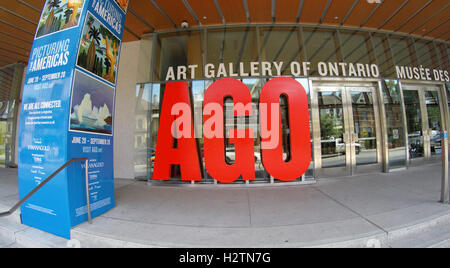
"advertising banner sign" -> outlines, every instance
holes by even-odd
[[[119,56],[128,1],[114,0],[46,0],[38,25],[29,60],[22,100],[19,139],[19,197],[22,198],[65,163],[74,158],[89,158],[89,190],[92,216],[96,217],[114,207],[113,158],[113,127],[115,94]],[[22,223],[70,239],[70,229],[87,220],[87,213],[85,175],[85,163],[78,162],[70,165],[21,206]]]

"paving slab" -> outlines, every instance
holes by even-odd
[[[273,226],[293,225],[340,221],[359,217],[358,215],[331,199],[319,191],[311,187],[295,186],[290,187],[280,187],[276,189],[272,188],[258,188],[248,189],[250,202],[251,218],[251,225],[256,227]]]
[[[4,238],[0,236],[0,248],[7,248],[14,244],[14,240],[9,240]]]
[[[15,236],[15,241],[17,244],[27,248],[66,248],[68,240],[48,233],[44,232],[40,230],[29,227],[16,233]]]
[[[0,238],[7,241],[12,241],[13,243],[16,239],[15,235],[19,232],[27,229],[29,227],[26,227],[26,226],[16,222],[7,217],[5,218],[0,218]]]
[[[428,229],[427,231],[417,232],[413,235],[408,235],[401,239],[391,239],[390,246],[394,248],[447,248],[450,244],[450,225],[443,225],[438,228],[432,229]]]
[[[17,181],[17,169],[1,168],[0,169],[0,199],[6,198],[13,195],[18,194]]]
[[[416,167],[400,172],[362,175],[351,177],[340,178],[319,183],[314,187],[331,198],[353,211],[364,217],[405,208],[425,203],[436,202],[440,199],[440,176],[439,165],[435,164],[420,168]]]
[[[422,223],[426,223],[427,228],[432,227],[444,220],[450,220],[450,206],[442,204],[438,202],[427,202],[421,204],[392,211],[369,216],[366,218],[384,230],[391,233],[399,229],[404,229],[414,225],[417,230]],[[409,230],[410,233],[413,230]]]
[[[11,243],[13,244],[9,244],[3,247],[0,247],[1,248],[27,248],[17,243]]]
[[[409,246],[444,247],[450,244],[450,206],[439,203],[440,193],[440,164],[428,164],[399,172],[370,174],[319,180],[316,184],[287,186],[283,185],[226,187],[222,186],[150,186],[141,181],[117,179],[115,185],[116,207],[102,216],[95,218],[92,224],[83,223],[72,230],[72,238],[80,241],[82,247],[364,247],[370,245],[398,247]],[[12,243],[2,243],[12,247],[68,247],[66,240],[20,224],[19,211],[12,216],[0,219],[0,238]],[[0,210],[5,210],[18,200],[16,170],[0,170]]]
[[[248,204],[247,189],[218,189],[167,187],[152,187],[132,184],[121,188],[116,191],[116,203],[120,204],[106,215],[108,217],[149,223],[188,226],[208,226],[225,227],[250,226],[250,218]]]

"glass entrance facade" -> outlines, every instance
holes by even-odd
[[[16,135],[21,92],[23,74],[25,67],[22,63],[15,64],[0,68],[0,167],[16,167]]]
[[[441,131],[448,130],[448,106],[446,100],[450,98],[444,82],[426,82],[398,79],[398,66],[420,66],[424,68],[449,70],[449,43],[375,31],[356,29],[293,25],[247,25],[243,26],[209,27],[187,30],[155,33],[147,37],[152,45],[152,52],[149,82],[136,85],[135,177],[147,180],[152,178],[160,111],[166,85],[170,81],[187,81],[192,97],[195,130],[199,137],[197,141],[203,166],[202,107],[205,90],[216,80],[222,77],[232,77],[244,82],[251,94],[254,114],[240,122],[231,114],[226,113],[225,128],[243,127],[258,129],[258,101],[261,88],[272,78],[278,76],[290,76],[302,84],[308,94],[311,136],[311,164],[306,174],[294,182],[308,183],[318,178],[346,176],[364,173],[383,172],[437,160],[441,152],[439,135]],[[280,183],[267,173],[261,161],[259,139],[257,134],[254,139],[256,180],[249,183]],[[288,114],[285,104],[281,99],[282,132],[284,144],[288,144],[289,135]],[[225,142],[226,161],[234,162],[234,149],[231,143]],[[173,179],[169,183],[194,183],[181,181],[179,169],[174,165],[172,172]],[[204,168],[202,184],[218,184]],[[252,74],[249,69],[252,62],[266,67]],[[168,70],[180,66],[191,66],[180,73],[170,74]],[[370,69],[372,64],[378,66],[379,75],[373,76],[374,70]],[[283,63],[281,68],[275,64],[265,63]],[[352,71],[351,63],[358,67]],[[237,184],[246,183],[240,179]]]
[[[6,139],[7,125],[6,121],[0,121],[0,166],[5,166],[6,162]]]
[[[441,143],[440,134],[444,129],[443,123],[445,119],[445,112],[444,101],[441,96],[442,92],[441,88],[433,85],[419,85],[403,84],[403,90],[405,107],[407,120],[408,132],[408,144],[409,156],[411,160],[418,158],[434,159],[441,155]]]
[[[377,170],[381,171],[381,137],[377,91],[375,86],[369,85],[359,85],[352,83],[332,85],[328,84],[313,83],[314,99],[317,109],[313,109],[314,117],[319,119],[315,131],[320,133],[320,140],[315,140],[316,143],[320,144],[320,150],[315,150],[316,160],[319,164],[315,167],[322,169],[320,173],[322,177],[327,176],[331,177],[352,175],[364,171],[373,170]]]

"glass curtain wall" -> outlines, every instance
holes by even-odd
[[[213,64],[216,68],[219,63],[224,63],[228,69],[229,64],[233,63],[233,71],[237,73],[240,63],[247,64],[251,62],[283,62],[282,75],[291,75],[291,63],[295,61],[300,63],[306,61],[311,62],[310,76],[318,76],[316,68],[318,62],[338,62],[372,64],[376,64],[380,67],[381,77],[390,78],[395,78],[395,65],[422,66],[426,68],[449,69],[449,60],[450,48],[449,43],[438,41],[375,31],[366,31],[359,29],[338,29],[330,27],[290,25],[282,25],[260,26],[248,25],[250,26],[207,27],[199,30],[172,32],[154,34],[157,38],[155,48],[152,82],[164,82],[167,74],[168,66],[180,66],[197,65],[195,72],[195,79],[206,79],[204,68],[206,64]],[[187,78],[178,80],[192,80],[188,69]],[[271,74],[277,73],[274,67]]]
[[[135,175],[137,179],[143,179],[150,178],[153,172],[160,111],[165,84],[153,83],[139,84],[136,88],[136,101],[137,99],[135,114],[136,127],[135,132]],[[267,79],[252,78],[240,79],[248,88],[252,97],[252,102],[253,112],[251,116],[243,118],[235,118],[232,112],[232,106],[226,103],[232,103],[231,99],[225,99],[225,128],[253,128],[255,132],[254,148],[255,168],[255,173],[256,179],[250,184],[257,183],[269,183],[273,181],[268,173],[266,172],[261,160],[261,141],[259,135],[259,97],[261,90]],[[187,82],[192,93],[194,120],[194,129],[196,135],[202,162],[204,178],[201,182],[195,182],[202,184],[210,184],[217,183],[208,173],[205,167],[203,155],[203,113],[202,109],[205,90],[215,81],[212,80],[195,80]],[[282,137],[283,141],[288,140],[288,127],[287,123],[288,117],[286,104],[282,100],[281,105],[282,128],[283,127]],[[232,143],[226,143],[226,160],[231,165],[234,161],[234,147]],[[178,167],[174,166],[172,172],[172,178],[168,183],[192,183],[190,182],[182,182]],[[296,181],[312,180],[314,175],[313,166],[313,161],[305,176],[298,178]],[[307,79],[297,79],[304,87],[307,92],[309,100],[309,87]],[[245,183],[240,177],[235,183]],[[310,125],[312,124],[310,116]],[[282,144],[288,144],[286,141]]]
[[[448,102],[448,108],[450,113],[450,84],[450,83],[446,83],[445,87],[446,87],[447,98]],[[450,125],[450,120],[448,123],[449,127]],[[449,115],[449,121],[450,119],[450,114]]]
[[[404,136],[403,114],[401,93],[398,80],[389,80],[387,79],[382,81],[382,93],[385,111],[385,117],[387,137],[388,157],[388,161],[389,169],[403,168],[407,165],[406,147],[405,134]]]
[[[149,169],[151,166],[153,156],[150,132],[151,114],[151,107],[152,103],[151,98],[151,84],[139,84],[136,88],[135,120],[134,143],[135,154],[134,155],[134,173],[136,178],[145,180],[149,173]]]
[[[258,102],[260,90],[269,79],[279,74],[273,64],[270,72],[251,78],[247,75],[240,76],[241,63],[244,67],[244,74],[249,71],[249,62],[264,63],[283,62],[280,74],[290,76],[297,71],[298,76],[293,77],[301,80],[305,77],[302,62],[310,62],[308,76],[319,76],[317,66],[319,62],[336,62],[371,64],[378,64],[380,71],[380,77],[385,78],[382,93],[385,108],[388,137],[389,163],[391,168],[403,166],[406,160],[404,131],[401,115],[398,111],[401,107],[401,93],[397,81],[390,79],[396,77],[395,65],[421,66],[430,68],[449,69],[449,60],[450,48],[448,43],[382,32],[343,28],[339,29],[330,27],[294,25],[241,25],[222,27],[206,27],[185,31],[165,32],[153,34],[153,61],[151,83],[137,86],[144,88],[141,96],[137,89],[136,98],[149,101],[145,109],[136,110],[136,114],[147,114],[147,121],[136,122],[136,133],[147,130],[147,136],[139,138],[137,133],[135,143],[143,142],[141,147],[136,145],[136,155],[141,155],[137,151],[147,152],[147,157],[136,157],[136,175],[151,178],[159,119],[160,104],[163,98],[168,68],[174,67],[175,80],[188,81],[192,93],[196,133],[202,133],[202,105],[204,92],[215,79],[221,78],[205,72],[206,64],[214,66],[215,73],[220,64],[224,65],[228,74],[233,73],[248,87],[252,97],[254,114],[250,117],[244,118],[246,127],[258,126]],[[256,183],[273,181],[262,166],[259,155],[260,140],[255,138],[255,157]],[[201,183],[216,183],[204,170],[204,179]],[[300,69],[291,71],[291,62],[298,62]],[[228,120],[234,127],[238,125],[237,119],[232,116]],[[203,139],[199,134],[198,143],[202,157]],[[234,149],[231,143],[226,151],[231,157]],[[179,66],[197,66],[193,69],[179,70]],[[174,178],[179,178],[179,171],[175,166],[173,172]],[[314,176],[312,167],[306,174],[306,178]],[[139,168],[138,161],[143,165]]]
[[[8,112],[7,105],[8,107],[8,102],[4,101],[0,103],[0,167],[4,167],[6,163],[6,144],[7,124],[7,120]]]
[[[340,39],[338,31],[331,31],[326,29],[310,28],[304,28],[303,31],[305,38],[305,45],[307,58],[310,63],[311,61],[311,69],[310,76],[318,76],[319,74],[317,68],[319,62],[342,62],[343,60],[342,53],[340,49]]]
[[[442,153],[441,142],[440,134],[443,129],[442,127],[443,125],[441,121],[441,111],[439,101],[438,91],[424,91],[425,95],[425,101],[428,119],[428,126],[430,138],[430,150],[432,155],[439,155]]]
[[[383,77],[395,77],[395,71],[392,51],[390,45],[389,39],[387,35],[379,34],[373,34],[371,39],[373,48],[372,47],[371,52],[375,58],[380,70],[380,75]]]
[[[407,128],[409,148],[409,155],[410,159],[425,157],[424,146],[424,138],[422,116],[422,109],[419,96],[419,92],[415,90],[403,90],[405,110],[407,123]]]
[[[374,164],[378,162],[377,151],[376,117],[374,107],[374,97],[372,92],[350,91],[351,97],[353,117],[354,131],[358,138],[357,142],[358,146],[355,146],[356,161],[355,165],[361,165]]]
[[[303,38],[302,29],[299,27],[279,27],[271,26],[269,27],[261,27],[259,30],[259,42],[260,44],[259,49],[261,61],[270,62],[284,62],[284,67],[281,71],[281,75],[290,75],[294,71],[290,69],[290,63],[294,61],[301,62],[305,61],[306,57],[303,44]],[[272,67],[272,73],[276,73],[275,67]]]
[[[16,134],[18,119],[18,114],[20,99],[20,94],[25,66],[20,63],[12,65],[0,69],[0,167],[16,167]]]

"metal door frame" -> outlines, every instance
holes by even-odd
[[[345,108],[346,99],[345,90],[345,86],[341,85],[331,84],[319,85],[315,84],[311,86],[311,111],[313,123],[313,131],[314,153],[314,164],[316,172],[316,177],[320,177],[324,171],[322,167],[322,155],[320,119],[320,113],[318,99],[318,92],[340,92],[342,101],[343,116],[344,138],[346,154],[345,159],[345,165],[342,167],[332,167],[326,169],[332,173],[333,171],[339,174],[339,176],[345,176],[349,175],[351,171],[349,165],[351,163],[350,154],[348,149],[349,145],[345,140],[346,136],[348,123],[346,122],[348,119],[347,110],[349,110]],[[320,86],[320,90],[316,88]]]
[[[352,175],[358,173],[358,169],[364,172],[364,166],[366,170],[370,167],[377,169],[381,172],[382,170],[382,150],[382,137],[381,124],[380,111],[377,90],[377,85],[367,86],[356,86],[350,85],[345,87],[345,91],[347,92],[348,98],[349,109],[351,113],[350,121],[352,132],[351,148],[352,162],[351,161],[352,169]],[[358,166],[356,160],[356,146],[352,145],[358,142],[359,138],[355,132],[354,125],[353,108],[351,96],[351,91],[358,92],[370,92],[372,95],[372,103],[374,115],[375,127],[376,143],[377,151],[376,155],[377,159],[376,163],[372,164],[366,164]]]
[[[382,172],[383,155],[382,140],[382,134],[379,101],[379,85],[378,81],[369,81],[339,80],[329,80],[316,79],[310,80],[311,114],[313,125],[314,161],[315,175],[316,179],[324,173],[324,169],[331,172],[336,171],[343,171],[345,176],[350,176],[359,173],[357,169],[364,172],[364,166],[375,166]],[[320,129],[320,114],[318,100],[318,92],[331,92],[329,91],[341,92],[342,96],[342,104],[344,116],[344,138],[346,145],[346,162],[345,167],[340,167],[322,168],[321,136]],[[353,110],[351,96],[351,91],[362,92],[371,92],[373,101],[377,143],[377,164],[362,165],[360,169],[356,165],[356,156],[354,143],[357,138],[354,131]]]
[[[448,104],[446,99],[444,104],[445,91],[443,94],[443,90],[445,90],[445,85],[438,83],[423,82],[415,83],[411,81],[404,81],[400,80],[399,82],[401,91],[401,100],[403,108],[404,114],[404,134],[406,138],[405,140],[407,148],[407,166],[409,167],[414,163],[415,164],[428,162],[433,160],[434,158],[431,154],[431,139],[430,134],[428,113],[426,105],[425,91],[434,91],[438,93],[438,104],[440,109],[441,125],[442,130],[448,130],[448,124],[446,120],[449,116],[445,114],[449,111],[443,106]],[[422,131],[424,151],[424,156],[416,159],[411,159],[409,155],[409,144],[408,129],[406,117],[406,108],[404,100],[403,90],[417,91],[419,97],[421,113],[422,125]],[[424,160],[426,161],[419,161]]]
[[[431,151],[431,139],[432,129],[430,129],[429,125],[429,121],[428,108],[427,110],[425,91],[430,91],[437,92],[438,96],[438,103],[440,114],[440,123],[441,131],[446,129],[445,122],[445,117],[444,115],[445,111],[442,106],[443,100],[444,100],[441,91],[441,87],[437,86],[432,86],[435,88],[429,89],[431,88],[426,88],[423,93],[423,99],[427,117],[427,143],[428,141],[427,151],[429,155],[429,160],[441,160],[440,156],[433,155]]]

